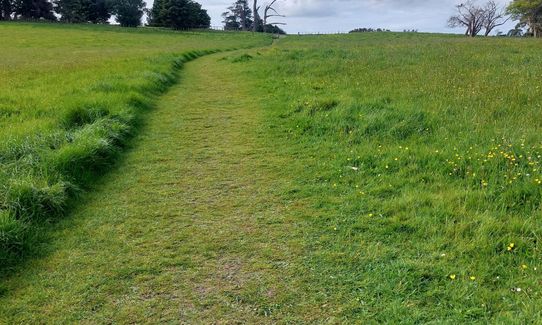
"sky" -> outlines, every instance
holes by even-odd
[[[353,29],[362,27],[383,28],[395,31],[401,31],[405,29],[415,29],[421,32],[452,33],[463,33],[463,29],[451,29],[446,26],[447,19],[455,12],[455,6],[462,0],[278,0],[278,8],[280,13],[287,16],[276,20],[288,24],[281,27],[289,33],[326,33],[347,32]],[[212,26],[222,26],[221,13],[235,0],[197,0],[208,12],[212,19]],[[512,28],[515,24],[510,22],[495,29],[505,32]],[[511,0],[494,0],[500,5],[505,6]],[[264,4],[270,0],[258,0]],[[487,0],[478,0],[482,3]]]

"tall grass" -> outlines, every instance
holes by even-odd
[[[6,266],[15,261],[35,243],[36,225],[63,215],[70,199],[107,169],[135,128],[136,122],[141,113],[151,108],[155,99],[177,80],[177,73],[184,63],[201,56],[223,50],[268,44],[269,40],[264,36],[245,34],[207,33],[180,33],[132,30],[111,27],[63,26],[43,24],[24,24],[2,23],[0,27],[0,38],[7,41],[0,45],[2,53],[0,69],[0,265]]]
[[[314,210],[309,217],[305,215],[308,258],[306,262],[314,283],[315,296],[336,319],[410,323],[439,321],[455,323],[471,321],[514,322],[541,321],[542,292],[540,288],[542,219],[540,207],[542,202],[542,114],[541,57],[542,43],[535,40],[490,38],[486,39],[468,39],[458,36],[389,33],[378,35],[318,36],[288,37],[246,65],[246,74],[259,76],[262,95],[267,94],[270,130],[281,139],[281,150],[295,158],[292,162],[299,172],[293,173],[295,188],[285,195],[288,199],[308,202]]]

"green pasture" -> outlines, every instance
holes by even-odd
[[[179,33],[165,30],[131,29],[103,26],[2,23],[0,29],[2,59],[0,63],[0,184],[0,261],[5,264],[18,259],[22,253],[33,246],[36,220],[43,221],[63,214],[69,198],[75,195],[107,167],[126,139],[134,130],[134,125],[140,112],[151,107],[156,97],[176,81],[178,71],[183,63],[208,53],[238,48],[261,46],[269,43],[270,39],[262,35],[227,33],[199,32]]]
[[[534,38],[465,38],[461,36],[413,33],[363,33],[351,35],[286,36],[271,43],[272,38],[248,33],[180,33],[148,29],[126,30],[113,27],[0,24],[3,57],[0,65],[0,245],[3,268],[0,287],[0,323],[245,323],[249,324],[470,323],[524,324],[542,322],[541,262],[542,202],[542,85],[542,43]]]
[[[538,40],[501,38],[469,39],[460,36],[385,33],[380,34],[288,37],[271,49],[259,52],[246,66],[245,75],[255,76],[269,117],[267,125],[275,140],[282,139],[276,148],[292,158],[294,184],[286,196],[291,200],[308,203],[312,212],[298,211],[299,217],[306,222],[304,235],[307,251],[304,262],[311,275],[316,304],[326,305],[326,310],[346,320],[417,323],[436,321],[526,322],[540,319],[540,272],[542,217],[540,210],[542,195],[542,86],[539,82],[542,44]]]

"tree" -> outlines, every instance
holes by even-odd
[[[193,3],[195,4],[194,9],[195,10],[194,15],[195,20],[193,25],[195,28],[206,29],[210,28],[211,24],[211,19],[209,15],[205,9],[202,9],[202,6],[198,3]]]
[[[474,37],[483,29],[484,23],[484,10],[480,7],[476,5],[474,1],[470,0],[465,3],[460,4],[456,6],[457,10],[457,14],[449,18],[448,23],[449,27],[465,27],[466,29],[465,35],[472,37]]]
[[[252,15],[252,11],[248,4],[248,0],[238,0],[229,7],[227,11],[222,14],[224,26],[225,30],[240,30],[247,31],[253,27]]]
[[[116,21],[123,27],[136,27],[141,25],[141,19],[143,15],[146,3],[141,0],[116,0],[113,4],[113,13],[116,17]]]
[[[272,17],[285,17],[285,16],[278,13],[274,6],[276,4],[277,0],[272,0],[269,4],[265,6],[264,12],[263,27],[263,32],[268,32],[268,30],[267,26],[272,25],[285,25],[285,23],[277,22],[270,23],[269,24],[268,19]]]
[[[111,15],[111,3],[106,2],[106,0],[82,0],[82,16],[84,22],[99,23],[107,23]]]
[[[16,17],[20,17],[24,19],[37,19],[56,20],[56,17],[53,12],[53,4],[47,0],[20,0],[12,2],[12,8],[13,12]]]
[[[0,20],[10,20],[13,13],[13,4],[12,0],[0,0]]]
[[[475,0],[470,0],[456,6],[457,13],[448,19],[448,25],[451,27],[462,27],[466,28],[465,35],[474,37],[483,30],[485,30],[485,36],[488,36],[495,28],[504,24],[508,21],[505,11],[501,8],[492,0],[488,2],[483,6],[478,6]]]
[[[249,7],[248,0],[236,0],[222,15],[225,30],[251,30],[254,32],[264,32],[284,34],[286,33],[275,25],[286,25],[283,23],[269,23],[268,19],[272,17],[285,17],[280,15],[274,7],[278,0],[273,0],[264,6],[263,17],[259,15],[260,7],[258,4],[258,0],[253,0],[252,5],[252,11]]]
[[[275,34],[279,34],[284,35],[287,33],[279,27],[275,25],[269,24],[265,26],[265,29],[267,33]]]
[[[80,22],[85,21],[81,15],[81,4],[79,0],[55,0],[54,4],[54,8],[55,12],[61,16],[60,20],[64,22],[69,22],[71,23],[76,22]]]
[[[239,30],[241,29],[241,25],[239,22],[237,18],[233,13],[229,12],[224,12],[222,15],[223,19],[224,29],[227,30]]]
[[[512,15],[512,18],[520,21],[520,25],[528,27],[530,33],[535,37],[542,37],[542,0],[515,0],[507,7],[507,12]]]
[[[148,10],[147,17],[148,25],[153,26],[162,26],[161,15],[161,11],[163,7],[163,0],[154,0],[152,8]]]
[[[501,8],[492,0],[487,3],[484,9],[484,13],[483,26],[485,29],[485,36],[488,36],[494,28],[504,25],[510,18],[505,16],[506,14],[503,8]]]
[[[210,28],[210,18],[206,10],[202,9],[200,4],[191,0],[158,0],[154,2],[151,12],[152,20],[150,24],[154,26],[158,26],[167,27],[175,29],[206,28]]]
[[[107,23],[111,16],[112,4],[105,0],[56,0],[55,5],[55,10],[61,17],[61,21],[76,23],[80,22],[103,23]]]
[[[508,37],[519,37],[523,36],[523,30],[520,28],[516,27],[516,28],[509,30],[507,34]]]
[[[259,11],[260,7],[258,5],[258,0],[253,0],[253,11],[254,17],[253,28],[253,32],[258,32],[262,30],[263,30],[262,22],[260,17],[259,15]]]

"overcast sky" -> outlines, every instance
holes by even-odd
[[[288,16],[279,20],[288,24],[283,28],[289,33],[306,32],[320,32],[324,33],[345,32],[358,27],[386,28],[396,31],[401,31],[405,29],[416,29],[422,32],[430,32],[461,33],[462,29],[451,29],[446,26],[446,22],[449,16],[454,13],[454,6],[462,0],[278,0],[281,14]],[[212,26],[222,26],[221,13],[235,0],[197,0],[208,12],[212,19]],[[514,26],[514,23],[509,23],[496,29],[507,31]],[[506,5],[511,0],[495,0],[501,5]],[[258,0],[264,4],[270,0]],[[487,0],[477,0],[483,2]]]

